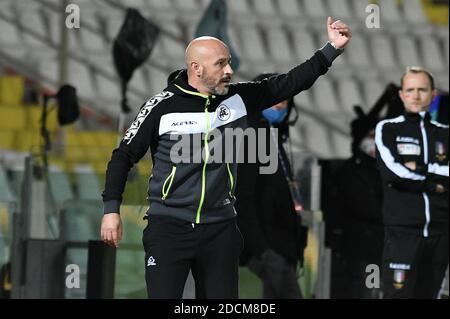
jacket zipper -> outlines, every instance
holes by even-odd
[[[208,137],[211,126],[208,109],[208,107],[210,104],[210,98],[215,98],[214,94],[210,96],[200,93],[187,90],[175,84],[175,86],[185,93],[193,95],[199,96],[206,99],[205,106],[205,110],[204,108],[207,124],[207,129],[206,133],[204,137],[204,141],[205,159],[202,170],[202,186],[200,199],[198,209],[197,208],[195,223],[198,224],[200,223],[200,216],[201,210],[203,206],[205,196],[206,188],[206,167],[209,160],[209,152]]]
[[[173,166],[171,172],[166,178],[163,185],[162,190],[162,198],[160,198],[164,201],[167,197],[171,188],[173,180],[175,176],[176,170],[176,166]],[[168,184],[167,188],[166,189],[167,182]]]
[[[425,216],[426,222],[424,226],[423,233],[424,238],[425,237],[429,237],[429,233],[428,229],[431,217],[430,214],[429,200],[428,195],[424,192],[422,193],[424,200],[425,212]],[[424,120],[422,119],[421,118],[420,125],[422,136],[423,146],[424,162],[426,166],[428,163],[428,149],[427,136],[425,128]]]
[[[205,105],[205,113],[207,125],[207,129],[206,133],[204,137],[204,142],[205,158],[202,170],[202,187],[200,200],[198,208],[196,214],[196,218],[195,220],[196,224],[200,223],[200,216],[201,210],[203,206],[205,194],[206,186],[206,169],[207,163],[209,160],[209,152],[208,137],[211,126],[208,110],[208,107],[210,103],[210,99],[211,98],[207,97]]]
[[[231,198],[234,198],[233,190],[234,184],[234,180],[232,172],[229,165],[231,164],[227,163],[227,168],[229,176],[230,184],[230,189],[229,194]]]

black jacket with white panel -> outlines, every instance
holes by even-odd
[[[276,104],[311,87],[319,76],[326,73],[332,62],[341,52],[328,43],[307,61],[295,67],[287,73],[258,82],[244,82],[231,85],[228,94],[217,96],[202,94],[188,84],[186,69],[170,76],[169,85],[163,92],[154,96],[142,106],[138,115],[126,133],[118,148],[114,150],[106,172],[106,183],[103,197],[105,213],[119,212],[123,192],[129,170],[147,151],[150,146],[153,162],[152,176],[149,183],[148,196],[150,207],[147,214],[172,216],[194,223],[208,223],[221,221],[235,217],[234,202],[234,193],[236,177],[236,160],[226,161],[219,163],[210,161],[210,151],[214,145],[224,139],[225,134],[213,134],[213,130],[223,133],[227,128],[246,128],[246,115]],[[192,141],[192,145],[181,161],[176,153],[184,151],[177,146],[183,136]]]
[[[384,224],[389,227],[396,228],[426,237],[441,234],[448,234],[449,228],[448,194],[449,158],[448,148],[449,144],[448,127],[432,121],[428,112],[417,114],[405,112],[397,118],[380,121],[376,128],[376,134],[377,158],[383,182],[384,192],[383,214]],[[447,190],[442,193],[436,192],[436,184],[442,184]],[[409,162],[415,162],[416,168],[413,170],[404,165]]]

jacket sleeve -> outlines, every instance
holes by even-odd
[[[309,89],[317,79],[320,76],[326,73],[332,62],[343,50],[334,48],[329,42],[324,47],[319,50],[308,60],[290,70],[289,72],[268,78],[258,82],[246,82],[237,84],[237,89],[247,106],[249,114],[272,106],[282,101],[294,96],[300,92]]]
[[[151,143],[156,131],[155,118],[155,114],[151,112],[148,102],[141,107],[140,111],[127,131],[118,148],[113,151],[112,155],[107,167],[105,184],[105,188],[102,194],[104,205],[104,213],[119,213],[122,200],[122,195],[124,191],[129,171],[146,153]]]
[[[426,171],[422,172],[413,171],[404,166],[397,151],[395,140],[396,136],[393,126],[386,125],[385,120],[376,125],[375,139],[377,151],[377,157],[378,165],[384,184],[402,191],[417,193],[425,192],[427,187],[426,179],[427,173]]]

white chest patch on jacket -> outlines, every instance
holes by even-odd
[[[205,133],[208,129],[208,121],[209,123],[209,131],[235,121],[243,117],[247,114],[244,102],[240,96],[236,94],[220,103],[215,112],[197,112],[175,113],[166,114],[161,117],[159,129],[159,135],[168,134],[186,134]]]
[[[421,153],[421,148],[419,145],[408,143],[401,143],[397,144],[397,150],[400,156],[401,155],[420,155]]]

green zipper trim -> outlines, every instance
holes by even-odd
[[[229,163],[227,163],[227,168],[229,176],[230,182],[230,189],[229,193],[230,197],[232,197],[233,199],[234,196],[232,192],[234,185],[234,180],[233,175],[230,168]]]
[[[203,165],[202,172],[202,187],[200,200],[198,208],[196,214],[196,218],[195,223],[198,224],[200,223],[200,214],[204,201],[206,189],[206,169],[207,163],[209,159],[209,149],[208,140],[209,132],[211,128],[211,125],[208,111],[208,107],[210,104],[210,98],[215,98],[215,94],[210,96],[198,92],[187,90],[183,88],[176,84],[174,85],[183,92],[192,95],[198,96],[206,99],[205,108],[205,114],[207,121],[207,131],[204,137],[205,160]]]
[[[173,166],[171,172],[167,177],[163,185],[162,190],[162,200],[165,200],[167,197],[169,193],[170,189],[172,185],[173,180],[175,176],[176,170],[176,166]],[[169,183],[169,184],[166,190],[166,185],[168,181]]]
[[[199,92],[198,92],[187,90],[183,88],[176,84],[175,85],[176,87],[185,93],[197,96],[199,96],[201,97],[209,100],[209,96],[201,93]],[[216,96],[212,96],[213,98]],[[209,101],[208,104],[209,106]]]
[[[208,96],[205,105],[205,115],[207,118],[207,131],[204,137],[204,138],[205,160],[203,165],[202,174],[202,188],[200,200],[196,215],[196,221],[195,219],[196,224],[200,224],[200,214],[203,204],[205,196],[206,180],[206,166],[209,159],[209,152],[208,137],[211,126],[208,110],[208,105],[210,104],[210,100]]]

